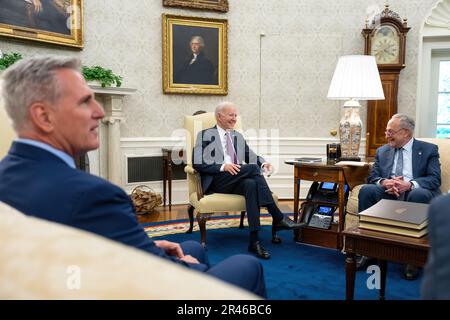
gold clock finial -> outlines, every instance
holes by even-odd
[[[368,29],[369,25],[369,17],[370,16],[366,15],[365,24],[365,28]]]

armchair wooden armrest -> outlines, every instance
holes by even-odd
[[[201,179],[200,175],[192,166],[188,165],[186,165],[184,169],[185,173],[187,173],[188,177],[188,181],[192,179],[194,179],[193,180],[195,184],[195,188],[197,195],[197,199],[199,200],[203,198],[204,196],[201,183]]]
[[[194,174],[198,172],[191,166],[190,165],[186,165],[184,169],[184,172],[188,174]]]

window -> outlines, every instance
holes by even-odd
[[[436,124],[436,138],[450,138],[450,61],[445,61],[443,60],[439,62],[439,72],[438,95],[437,117]]]

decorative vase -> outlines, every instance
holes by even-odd
[[[356,158],[358,157],[361,138],[362,126],[362,122],[360,118],[360,111],[359,107],[353,107],[352,110],[350,123],[351,133],[351,144],[350,157],[354,157]]]
[[[359,113],[359,107],[344,107],[344,115],[340,122],[339,129],[341,149],[342,158],[356,158],[358,157],[362,128],[362,124]]]

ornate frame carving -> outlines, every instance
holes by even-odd
[[[24,1],[11,2],[11,8],[1,8],[5,16],[0,16],[0,36],[16,38],[36,41],[56,44],[66,46],[81,48],[83,47],[83,0],[66,0],[61,3],[65,7],[61,7],[55,2],[50,2],[42,3],[41,11],[32,4]],[[67,33],[59,31],[66,27],[66,24],[70,24],[70,31]]]
[[[223,12],[227,12],[229,7],[228,4],[228,0],[163,0],[163,6],[173,7],[192,8],[196,9],[211,10],[219,11]]]
[[[203,94],[226,95],[228,90],[227,79],[228,59],[227,36],[228,23],[226,19],[219,19],[181,16],[162,14],[162,27],[163,31],[162,40],[163,52],[162,57],[163,89],[163,93]],[[184,80],[185,78],[176,76],[186,68],[187,64],[191,64],[194,62],[189,60],[192,56],[189,45],[190,41],[193,36],[201,36],[204,40],[205,48],[202,60],[208,60],[214,70],[209,69],[212,82],[207,83],[197,79],[190,82]]]

